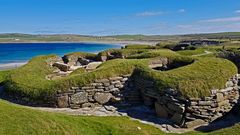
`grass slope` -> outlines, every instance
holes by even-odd
[[[52,113],[34,110],[30,109],[17,105],[12,104],[2,100],[0,100],[0,135],[40,135],[44,134],[49,135],[131,135],[135,134],[140,135],[164,135],[167,134],[152,126],[140,123],[141,122],[131,120],[127,117],[106,117],[84,116],[71,116],[62,114]],[[184,133],[187,135],[236,135],[240,134],[240,125],[238,123],[232,127],[230,127],[207,133],[192,131],[194,132]],[[140,131],[138,128],[139,126],[141,129]],[[174,133],[169,135],[175,135]]]
[[[30,134],[37,135],[47,134],[48,135],[108,135],[112,134],[117,135],[127,135],[136,134],[143,135],[162,134],[160,130],[148,125],[142,124],[136,121],[133,121],[126,117],[109,117],[77,116],[71,116],[60,114],[44,112],[25,108],[20,106],[11,104],[4,101],[0,100],[0,135],[26,135]],[[136,127],[141,127],[141,130],[140,130]]]

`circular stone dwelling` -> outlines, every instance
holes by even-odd
[[[86,107],[93,107],[107,104],[116,105],[122,105],[126,104],[135,105],[145,105],[155,109],[158,117],[164,118],[168,119],[182,127],[192,127],[213,121],[229,112],[238,102],[239,97],[237,67],[231,62],[224,59],[211,57],[203,58],[182,56],[170,50],[165,49],[147,48],[133,49],[135,48],[125,48],[117,50],[107,50],[98,54],[80,53],[74,53],[66,55],[62,58],[54,55],[34,57],[27,65],[11,71],[4,84],[5,88],[5,95],[19,102],[27,104],[65,108],[69,107],[74,109]]]

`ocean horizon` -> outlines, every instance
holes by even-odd
[[[36,56],[41,55],[55,54],[59,56],[63,56],[65,54],[73,52],[82,52],[97,53],[104,50],[108,49],[117,48],[121,48],[121,45],[106,44],[94,43],[1,43],[0,46],[0,68],[3,67],[18,65],[22,63],[23,64],[30,60],[32,58]]]

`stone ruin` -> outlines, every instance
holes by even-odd
[[[136,104],[141,105],[145,105],[155,109],[156,114],[158,117],[168,119],[181,127],[189,128],[198,126],[204,124],[209,123],[223,116],[227,113],[231,111],[234,106],[238,103],[239,96],[238,83],[238,75],[234,76],[227,81],[224,89],[215,90],[211,90],[211,96],[207,97],[199,98],[192,98],[182,97],[178,90],[170,88],[159,91],[155,90],[154,82],[138,77],[134,77],[134,75],[124,75],[115,77],[96,80],[89,84],[83,87],[72,87],[65,91],[57,91],[56,98],[56,106],[60,108],[70,108],[75,109],[88,107],[93,108],[98,106],[109,105],[114,105],[129,104],[134,105]],[[164,71],[172,69],[190,64],[191,63],[182,63],[174,62],[166,58],[160,58],[150,61],[149,67],[155,70],[160,70]],[[70,70],[72,66],[85,66],[95,62],[93,61],[82,58],[74,59],[69,59],[69,63],[54,62],[52,65],[57,67],[61,70],[66,72]],[[96,69],[96,66],[90,70]],[[77,65],[80,63],[82,65]]]
[[[74,71],[80,68],[83,68],[86,72],[90,72],[94,70],[100,65],[102,64],[102,61],[97,61],[94,59],[88,59],[83,57],[77,56],[65,56],[61,58],[53,59],[49,60],[48,64],[55,68],[55,69],[52,74],[47,75],[46,78],[46,79],[50,80],[54,80],[59,78],[68,76],[70,74]]]
[[[64,108],[69,107],[75,109],[87,107],[92,107],[104,105],[109,104],[113,105],[122,104],[128,103],[133,105],[138,104],[143,104],[147,106],[155,108],[157,117],[168,119],[176,124],[182,127],[191,128],[203,124],[209,123],[221,117],[230,111],[238,102],[239,96],[238,85],[238,79],[236,75],[226,83],[226,88],[218,90],[211,90],[211,96],[202,98],[184,98],[175,90],[170,88],[162,91],[158,93],[154,88],[154,83],[150,81],[144,79],[131,77],[129,74],[124,76],[114,77],[105,79],[97,80],[90,84],[86,86],[82,87],[71,87],[68,91],[64,92],[58,91],[56,101],[57,107]]]
[[[169,119],[182,127],[191,128],[189,127],[194,127],[198,125],[208,123],[213,121],[231,111],[231,110],[238,102],[239,97],[238,84],[238,78],[239,77],[235,76],[229,80],[226,84],[226,88],[218,90],[211,90],[211,96],[202,98],[184,98],[179,94],[177,90],[169,88],[164,90],[161,92],[156,92],[154,89],[154,84],[146,80],[139,78],[135,78],[135,86],[140,92],[143,98],[144,104],[148,106],[154,106],[158,117]]]
[[[57,94],[57,106],[63,108],[64,108],[68,107],[73,108],[92,107],[106,104],[107,103],[115,103],[124,101],[124,97],[123,95],[125,90],[133,89],[133,83],[131,79],[130,80],[130,75],[124,75],[126,76],[107,78],[109,79],[104,79],[96,80],[92,83],[86,86],[82,87],[71,87],[68,91],[64,92],[58,91]]]

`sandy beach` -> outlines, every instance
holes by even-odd
[[[156,45],[156,44],[160,42],[158,41],[137,41],[133,40],[127,41],[129,40],[124,41],[108,40],[110,41],[106,40],[105,41],[103,40],[96,41],[92,40],[94,41],[90,41],[86,40],[88,41],[71,41],[73,42],[67,41],[45,41],[47,42],[43,41],[29,41],[23,42],[25,41],[19,42],[20,41],[16,42],[0,42],[0,46],[2,44],[14,44],[29,43],[87,43],[91,44],[93,43],[102,44],[117,45],[124,46],[130,44],[134,44],[147,45],[145,44],[150,45]]]
[[[5,70],[14,69],[22,66],[26,64],[28,62],[20,62],[16,63],[10,63],[4,64],[0,64],[0,70]]]

